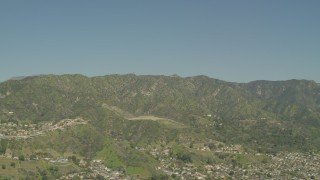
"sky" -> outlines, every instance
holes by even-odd
[[[45,74],[83,74],[89,76],[98,76],[112,74],[123,74],[134,73],[140,75],[171,75],[176,74],[182,77],[200,75],[205,75],[210,77],[233,82],[247,82],[255,80],[272,80],[305,79],[320,82],[320,0],[303,1],[299,0],[270,0],[266,1],[252,0],[165,0],[158,1],[148,0],[57,0],[53,1],[33,0],[0,0],[0,82],[12,77]]]

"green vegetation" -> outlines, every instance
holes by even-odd
[[[112,145],[111,142],[106,142],[103,149],[97,153],[97,158],[100,158],[104,160],[105,165],[113,169],[121,169],[121,168],[123,165],[122,161],[120,160],[119,155],[118,155],[116,150],[114,150]]]
[[[62,173],[66,173],[74,171],[74,168],[72,168],[65,166],[63,171],[57,166],[48,165],[43,161],[29,161],[19,162],[15,160],[11,160],[6,158],[0,158],[0,160],[2,168],[0,168],[0,173],[1,177],[12,177],[16,179],[22,178],[23,179],[46,179],[44,178],[52,179],[56,179],[56,178],[61,176]]]
[[[7,148],[8,142],[8,140],[2,139],[0,139],[0,154],[4,154]]]
[[[172,154],[178,158],[176,159],[178,159],[184,162],[185,163],[191,163],[192,161],[191,155],[185,147],[181,145],[178,145],[174,146],[172,150]]]
[[[207,150],[217,151],[234,144],[239,144],[244,148],[239,151],[246,151],[264,154],[275,154],[282,151],[293,152],[320,152],[320,85],[312,81],[301,80],[294,80],[274,82],[262,81],[240,84],[226,82],[202,76],[184,78],[163,76],[109,75],[111,76],[89,78],[81,75],[45,75],[25,78],[21,80],[10,80],[0,84],[0,113],[1,135],[7,138],[0,138],[0,154],[11,153],[13,157],[17,157],[19,161],[1,161],[2,167],[0,173],[8,177],[37,177],[56,178],[68,172],[76,171],[82,161],[101,160],[108,168],[122,172],[127,175],[143,178],[163,179],[170,178],[154,170],[159,164],[161,156],[157,158],[150,154],[150,149],[168,149],[172,158],[177,159],[179,163],[210,164],[217,162],[228,162],[236,166],[244,166],[257,163],[268,163],[269,159],[265,156],[255,156],[251,154],[231,156],[226,153],[208,153]],[[38,131],[42,124],[51,122],[53,127],[63,119],[74,119],[79,117],[83,118],[88,123],[49,131],[42,130],[43,135],[37,135],[23,139],[9,137],[7,129],[18,130],[27,130],[32,125],[33,131]],[[60,166],[46,164],[35,159],[69,157],[68,171]],[[230,170],[229,175],[235,177],[235,172]],[[200,149],[206,147],[205,151]]]

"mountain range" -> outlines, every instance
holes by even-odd
[[[82,75],[44,75],[11,79],[0,84],[0,124],[14,124],[27,127],[34,126],[41,127],[45,124],[58,125],[62,120],[73,119],[80,119],[87,123],[54,131],[41,131],[48,133],[43,136],[28,137],[22,140],[17,138],[10,139],[8,133],[0,132],[2,136],[0,149],[4,155],[9,149],[13,154],[28,156],[41,153],[46,153],[53,157],[72,156],[89,161],[96,159],[102,160],[106,166],[114,170],[122,171],[130,177],[149,178],[159,173],[156,168],[161,161],[142,149],[159,148],[169,149],[170,155],[184,163],[202,164],[208,160],[208,155],[192,150],[201,143],[213,149],[222,146],[226,147],[236,145],[241,146],[242,152],[254,152],[266,154],[276,154],[280,152],[319,153],[320,147],[320,85],[313,81],[303,80],[271,81],[260,80],[247,83],[236,83],[228,82],[203,76],[186,77],[172,76],[157,76],[126,74],[128,75],[110,75],[90,78]],[[209,155],[214,160],[218,155]],[[231,157],[228,161],[233,162]]]

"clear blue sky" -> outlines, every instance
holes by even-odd
[[[254,0],[250,1],[246,0],[162,0],[156,1],[144,0],[109,0],[56,0],[52,1],[34,0],[0,0],[0,82],[14,76],[45,74],[67,74],[80,73],[89,76],[132,73],[141,74],[162,74],[167,75],[176,74],[183,76],[204,75],[228,81],[243,82],[261,79],[269,80],[302,79],[308,79],[320,82],[320,0],[270,0],[266,1]]]

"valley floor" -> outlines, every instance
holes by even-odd
[[[132,147],[136,150],[151,156],[159,163],[153,171],[161,173],[163,177],[171,179],[271,179],[320,179],[320,154],[313,153],[283,152],[279,152],[275,154],[260,154],[253,151],[247,151],[239,145],[227,145],[220,142],[212,144],[200,143],[191,145],[182,143],[178,146],[183,150],[177,151],[177,144],[158,144]],[[0,158],[0,178],[20,179],[22,177],[43,177],[43,172],[53,173],[49,176],[58,179],[129,179],[145,179],[137,175],[129,175],[126,170],[113,170],[105,165],[103,160],[99,159],[95,159],[87,160],[80,157],[72,156],[67,157],[50,155],[43,155],[40,157],[22,157],[14,155],[7,150]],[[49,132],[63,130],[75,126],[82,125],[86,125],[88,122],[80,118],[75,119],[68,119],[62,120],[56,123],[43,123],[39,125],[27,124],[3,123],[0,127],[0,139],[14,140],[33,138],[37,136],[45,136]],[[173,124],[172,120],[163,119],[147,116],[149,117],[139,117],[130,119],[135,121],[140,120],[167,121]]]
[[[289,153],[283,152],[276,155],[250,154],[237,154],[237,157],[241,157],[243,158],[251,156],[257,159],[261,159],[262,163],[248,164],[245,165],[229,163],[223,161],[214,163],[210,162],[201,165],[188,162],[189,163],[183,163],[177,159],[171,157],[168,149],[153,149],[149,152],[156,158],[159,159],[160,165],[155,169],[167,175],[168,178],[177,179],[263,179],[318,179],[320,176],[319,166],[320,167],[320,154],[315,154]],[[0,157],[0,165],[3,167],[0,170],[1,177],[9,177],[12,179],[19,179],[20,175],[24,172],[37,174],[38,172],[40,178],[41,170],[37,169],[38,167],[46,167],[49,169],[52,167],[56,167],[59,169],[65,169],[65,175],[61,174],[57,179],[74,179],[78,178],[83,179],[94,179],[98,178],[111,179],[140,179],[139,176],[129,177],[122,171],[115,171],[105,166],[102,160],[93,160],[89,162],[85,162],[81,161],[80,164],[76,164],[69,159],[65,158],[46,158],[30,160],[29,158],[22,161],[15,157]],[[148,149],[143,150],[148,152]]]

